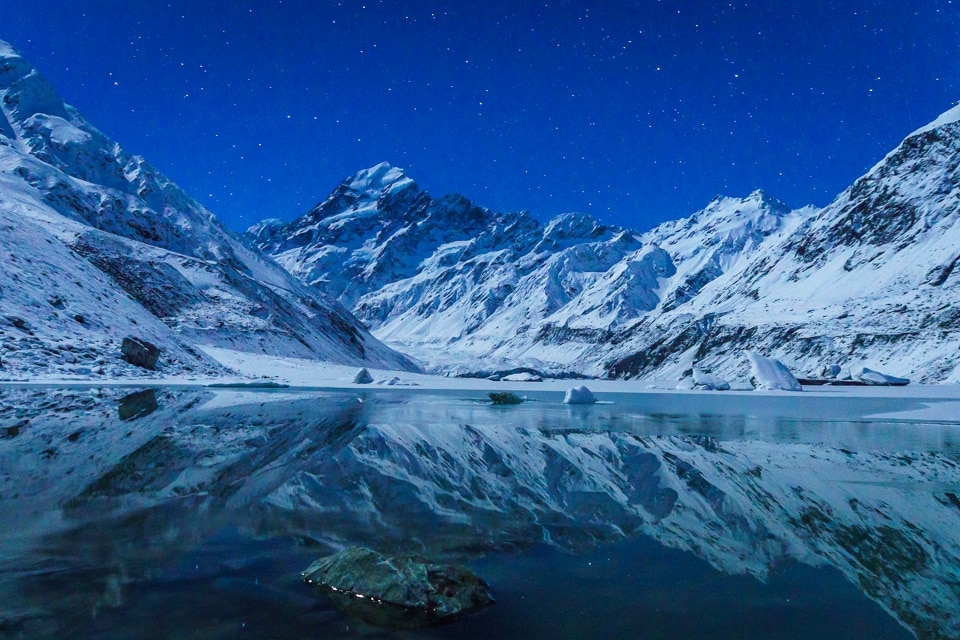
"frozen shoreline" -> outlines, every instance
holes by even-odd
[[[562,394],[572,386],[584,384],[597,394],[633,394],[656,393],[737,396],[837,397],[879,397],[908,400],[960,401],[960,384],[891,386],[807,386],[802,393],[783,391],[755,390],[735,387],[728,391],[677,390],[675,380],[562,380],[550,379],[539,382],[495,381],[482,378],[457,378],[369,368],[373,383],[359,384],[352,382],[360,366],[340,365],[320,361],[249,353],[206,346],[203,351],[222,364],[236,371],[237,375],[215,378],[184,375],[165,376],[161,373],[148,377],[119,377],[108,379],[93,377],[40,377],[30,380],[0,380],[2,386],[98,386],[131,387],[154,386],[207,387],[214,385],[258,391],[280,388],[307,391],[405,390],[426,392],[447,391],[477,392],[504,391]],[[937,408],[936,415],[946,417],[928,418],[954,420],[960,413],[960,403],[955,412],[945,414]]]

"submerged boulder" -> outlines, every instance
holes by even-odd
[[[338,608],[367,622],[382,627],[407,628],[439,623],[454,619],[458,615],[484,607],[494,602],[486,583],[467,568],[457,565],[436,563],[412,556],[387,556],[363,547],[352,547],[315,561],[301,575],[306,583],[323,591]]]
[[[121,347],[121,352],[128,363],[143,368],[151,370],[156,369],[156,365],[160,354],[160,348],[150,342],[132,336],[128,336],[123,339]]]
[[[591,404],[596,403],[596,399],[593,393],[585,386],[580,386],[569,389],[565,394],[563,402],[565,404]]]
[[[521,404],[524,400],[522,397],[515,393],[507,391],[502,392],[491,392],[488,394],[492,403],[498,405],[516,405]]]

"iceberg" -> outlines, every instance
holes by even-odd
[[[565,404],[592,404],[596,402],[596,399],[593,393],[585,386],[580,386],[569,389],[565,394],[563,402]]]
[[[771,390],[802,391],[802,387],[796,377],[778,360],[761,356],[749,350],[746,354],[751,366],[751,372],[755,388]]]
[[[855,378],[868,385],[881,386],[904,386],[909,384],[910,380],[905,378],[901,378],[893,376],[864,367],[859,373],[854,375]]]
[[[363,367],[357,371],[353,379],[353,384],[369,384],[374,381],[372,376],[367,368]]]

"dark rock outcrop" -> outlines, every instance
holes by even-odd
[[[121,347],[121,351],[127,362],[139,367],[151,370],[155,370],[160,353],[160,348],[150,342],[132,336],[128,336],[123,339]]]
[[[351,547],[316,561],[301,574],[305,582],[322,590],[338,608],[371,624],[384,627],[407,628],[439,623],[451,620],[459,615],[485,607],[493,602],[486,583],[467,568],[457,565],[433,563],[422,558],[406,556],[386,556],[363,547]]]

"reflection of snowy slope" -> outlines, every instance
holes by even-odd
[[[857,453],[811,445],[779,445],[757,442],[720,442],[698,437],[641,437],[620,433],[552,432],[496,425],[454,427],[413,422],[369,425],[343,452],[277,491],[269,500],[295,513],[352,510],[361,525],[349,535],[402,540],[405,533],[429,545],[433,531],[454,531],[446,544],[458,546],[474,535],[480,538],[472,544],[525,545],[545,541],[566,549],[581,549],[603,541],[646,533],[668,546],[692,551],[726,573],[748,573],[762,579],[780,566],[795,561],[836,567],[922,637],[953,638],[960,632],[960,596],[954,588],[960,578],[960,538],[957,533],[958,505],[949,492],[960,479],[960,466],[939,455]]]
[[[144,417],[120,420],[116,397],[105,405],[90,392],[66,392],[44,399],[15,394],[18,406],[36,410],[2,413],[5,426],[18,419],[16,434],[0,440],[0,514],[30,515],[31,530],[3,520],[3,537],[24,538],[32,530],[84,527],[103,513],[132,516],[144,509],[196,504],[178,515],[191,521],[180,526],[157,515],[138,522],[137,539],[160,547],[187,534],[199,540],[229,512],[246,513],[260,532],[298,536],[334,545],[365,544],[387,551],[421,550],[431,554],[467,556],[496,548],[523,547],[544,542],[572,552],[604,542],[646,533],[668,546],[692,551],[726,573],[748,573],[762,579],[791,561],[834,566],[922,637],[953,638],[960,632],[960,536],[957,528],[960,464],[944,454],[877,452],[873,434],[855,451],[833,446],[682,435],[652,436],[586,426],[586,413],[527,405],[514,412],[471,403],[401,402],[375,397],[362,404],[351,398],[272,396],[207,394],[215,403],[185,392],[160,392]]]
[[[337,303],[306,287],[272,262],[243,244],[210,213],[142,159],[128,154],[59,98],[51,86],[5,43],[0,42],[0,230],[0,279],[0,327],[2,367],[9,375],[34,376],[40,373],[126,375],[138,373],[119,359],[119,342],[129,334],[157,343],[166,351],[160,366],[170,372],[215,372],[219,369],[194,347],[208,345],[337,361],[409,367],[408,361],[379,344]]]

